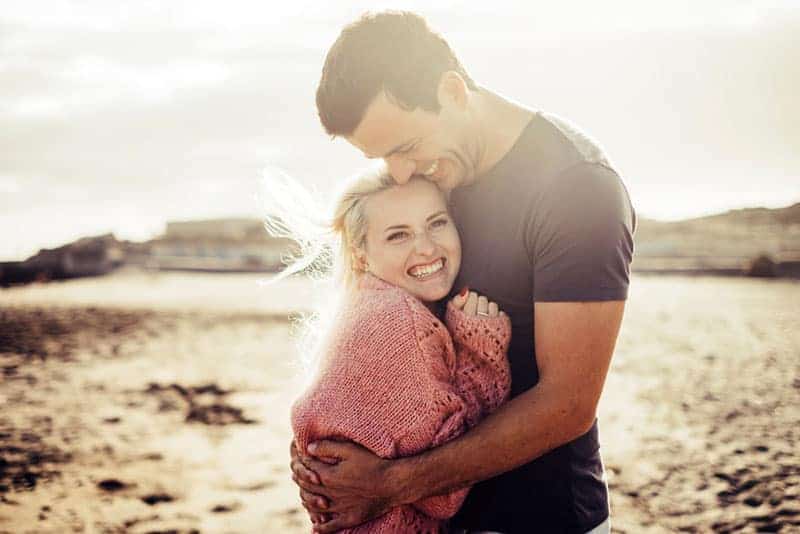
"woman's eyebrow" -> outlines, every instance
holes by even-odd
[[[408,229],[410,225],[392,225],[394,226],[385,227],[384,232],[401,229]]]
[[[393,230],[406,229],[410,228],[410,225],[404,224],[397,225],[393,225],[385,228],[384,232],[392,231]],[[447,215],[447,211],[443,210],[438,211],[432,214],[426,218],[426,222],[429,222],[434,219],[444,215]]]

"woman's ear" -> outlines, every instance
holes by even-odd
[[[352,261],[353,266],[356,271],[363,272],[368,272],[369,268],[367,260],[365,251],[362,249],[356,248],[351,249]]]

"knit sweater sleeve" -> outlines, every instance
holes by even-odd
[[[292,411],[292,422],[297,446],[304,450],[310,442],[323,439],[335,439],[353,441],[367,448],[380,457],[391,458],[398,456],[397,440],[408,428],[417,426],[425,415],[425,384],[419,381],[421,353],[412,318],[402,302],[381,291],[379,299],[358,302],[345,311],[338,334],[333,337],[315,383],[294,405]]]
[[[510,389],[510,370],[507,358],[507,353],[511,332],[510,320],[504,315],[493,318],[467,316],[463,311],[456,309],[450,302],[446,313],[445,320],[454,345],[455,360],[450,389],[463,403],[463,410],[460,414],[459,423],[463,427],[457,430],[441,427],[434,446],[447,442],[476,424],[489,413],[495,410],[508,396]],[[434,518],[449,518],[457,512],[470,489],[466,488],[448,494],[431,497],[415,503],[415,507]]]
[[[414,455],[447,442],[461,434],[485,413],[485,405],[497,405],[482,401],[484,394],[473,390],[490,377],[478,360],[494,354],[497,349],[482,331],[473,333],[477,341],[468,336],[472,352],[456,351],[448,329],[417,300],[405,293],[386,290],[354,303],[346,310],[326,350],[327,358],[314,383],[295,403],[292,410],[292,423],[298,448],[305,451],[310,442],[326,438],[352,441],[362,445],[380,457],[391,458]],[[425,499],[406,507],[402,507],[378,520],[370,527],[389,527],[398,517],[413,518],[417,513],[416,525],[449,518],[457,512],[468,492],[468,488]]]
[[[493,411],[508,398],[511,383],[510,368],[507,356],[511,335],[511,324],[507,315],[501,314],[496,317],[470,316],[458,309],[450,302],[447,308],[445,320],[455,346],[456,356],[455,382],[457,389],[468,405],[468,425],[473,426],[481,419]]]

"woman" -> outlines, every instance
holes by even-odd
[[[344,294],[334,322],[321,349],[319,367],[313,383],[294,404],[291,417],[297,447],[304,452],[311,441],[329,438],[353,441],[386,458],[411,455],[439,445],[461,434],[506,400],[511,385],[506,353],[510,336],[510,320],[491,302],[466,289],[448,303],[443,322],[438,318],[438,302],[449,294],[460,266],[460,241],[443,193],[429,181],[419,178],[397,186],[385,172],[362,176],[350,185],[337,203],[332,228],[340,239],[339,266]],[[401,507],[356,528],[351,532],[441,532],[463,502],[468,488]]]

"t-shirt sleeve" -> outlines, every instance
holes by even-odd
[[[635,226],[635,215],[627,192],[618,175],[607,167],[597,164],[581,163],[570,167],[556,176],[544,191],[531,215],[526,238],[533,269],[533,301],[543,302],[598,301],[623,300],[627,298],[633,249],[633,233]]]

